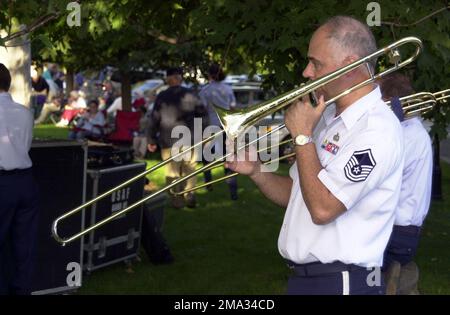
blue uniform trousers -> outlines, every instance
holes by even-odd
[[[335,262],[327,264],[323,264],[319,262],[299,265],[288,261],[288,266],[293,270],[293,274],[289,277],[287,291],[288,295],[385,295],[385,287],[384,280],[381,274],[380,269],[359,267],[355,265],[350,265],[339,262]]]
[[[402,266],[412,261],[416,253],[419,241],[421,228],[417,226],[400,226],[394,225],[393,230],[384,255],[383,269],[386,270],[393,261],[398,261]]]
[[[0,287],[8,289],[10,294],[30,294],[33,271],[35,263],[38,220],[38,192],[31,169],[24,170],[0,171],[0,253],[4,256],[0,258],[0,262],[5,263],[6,248],[10,248],[13,268],[12,273],[0,278]],[[5,246],[7,238],[10,242],[9,246]]]

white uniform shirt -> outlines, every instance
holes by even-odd
[[[431,196],[432,173],[433,165],[433,158],[432,147],[430,137],[418,117],[402,121],[402,126],[404,134],[405,148],[405,162],[403,172],[403,179],[398,207],[396,213],[395,225],[406,226],[410,225],[421,226],[428,212]]]
[[[390,236],[394,222],[394,214],[399,198],[403,165],[403,140],[401,127],[399,121],[381,99],[381,94],[378,87],[348,107],[340,116],[335,118],[335,105],[330,105],[325,111],[314,133],[314,139],[318,156],[323,169],[319,173],[318,177],[331,193],[344,204],[347,210],[332,222],[325,225],[314,224],[301,194],[296,163],[290,168],[290,175],[293,180],[293,187],[278,241],[279,253],[285,258],[300,264],[318,261],[325,263],[340,261],[347,264],[354,264],[364,267],[381,266],[384,252]]]
[[[24,106],[14,102],[9,93],[0,93],[0,170],[6,170],[23,169],[31,167],[32,163],[28,153],[31,147],[33,126],[33,117],[30,111]]]

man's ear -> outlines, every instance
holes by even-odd
[[[343,60],[341,66],[342,64],[342,67],[350,64],[360,59],[358,56],[354,55],[350,55],[346,56]]]
[[[348,55],[348,56],[344,58],[341,64],[341,68],[342,67],[346,66],[360,59],[358,56],[354,55]],[[358,71],[350,71],[350,72],[344,75],[344,77],[348,78],[352,78],[357,72]],[[357,69],[356,67],[355,69]]]

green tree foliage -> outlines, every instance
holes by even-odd
[[[249,0],[245,1],[235,0],[204,0],[201,5],[192,13],[197,32],[204,30],[206,45],[228,64],[230,69],[239,68],[243,63],[248,66],[250,71],[268,74],[268,83],[284,91],[304,81],[301,74],[307,63],[307,52],[309,40],[316,27],[333,15],[349,15],[365,22],[369,12],[365,1],[339,1],[333,0],[311,1],[285,0]],[[416,91],[439,91],[450,87],[450,67],[448,66],[450,57],[450,6],[443,1],[436,0],[424,2],[407,0],[391,1],[378,1],[381,9],[381,25],[371,27],[380,48],[405,36],[416,36],[423,40],[424,50],[418,60],[404,71],[412,77]],[[433,113],[435,124],[432,133],[446,134],[445,127],[449,122],[450,116],[449,105]],[[403,51],[404,56],[409,56],[407,51]]]
[[[189,10],[196,5],[196,1],[149,1],[103,0],[99,1],[81,1],[81,22],[79,27],[68,27],[65,18],[41,28],[33,34],[37,39],[48,38],[46,42],[39,40],[33,44],[35,59],[48,60],[60,63],[74,71],[85,69],[100,69],[108,65],[114,66],[120,69],[122,80],[122,95],[124,108],[130,108],[130,71],[139,68],[149,68],[158,69],[168,66],[183,63],[188,67],[196,64],[204,53],[195,40],[190,39],[189,26]]]
[[[2,1],[0,12],[0,24],[6,29],[12,16],[23,23],[31,23],[40,17],[57,12],[59,17],[53,19],[32,33],[34,56],[45,60],[59,62],[75,70],[91,68],[100,68],[106,65],[116,66],[125,72],[137,67],[162,68],[166,66],[182,64],[191,69],[205,69],[208,62],[214,60],[223,64],[228,71],[260,73],[267,75],[266,83],[283,92],[304,81],[302,72],[307,63],[308,42],[315,29],[328,18],[337,14],[354,16],[364,22],[370,12],[366,9],[369,1],[344,1],[332,0],[310,1],[288,0],[172,0],[163,1],[111,0],[81,0],[82,18],[80,27],[68,28],[65,7],[69,1],[59,0],[48,0],[37,2],[32,0]],[[380,48],[402,37],[412,35],[422,38],[424,50],[419,59],[405,71],[412,77],[416,91],[437,91],[449,87],[450,31],[450,14],[447,2],[440,0],[421,1],[415,0],[380,0],[382,26],[371,26]],[[447,116],[435,111],[434,118],[439,124],[433,131],[442,133],[450,117],[446,106]]]

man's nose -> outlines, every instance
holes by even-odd
[[[312,79],[314,74],[313,71],[311,62],[310,61],[304,70],[302,74],[304,78]]]

